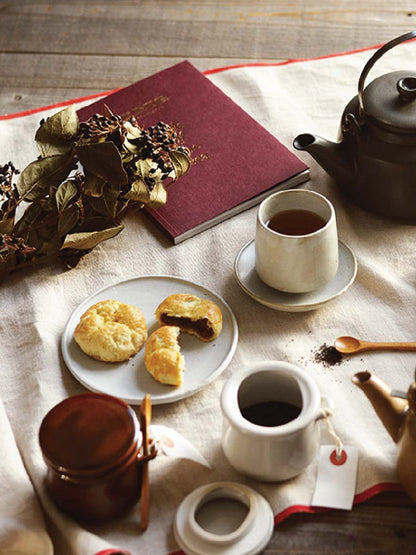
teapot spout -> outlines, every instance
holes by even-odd
[[[391,394],[392,389],[378,377],[367,371],[356,373],[352,378],[352,382],[362,390],[372,404],[375,411],[395,443],[397,443],[401,437],[403,425],[408,405],[408,401],[400,398],[393,397]]]
[[[409,403],[409,410],[408,410],[399,444],[397,463],[397,468],[399,479],[405,490],[414,501],[416,501],[416,484],[415,480],[416,466],[416,415],[415,411],[416,407],[416,384],[412,383],[409,388],[407,395]]]
[[[297,150],[308,152],[328,174],[340,183],[348,183],[354,178],[354,169],[353,165],[348,163],[349,157],[343,142],[335,143],[315,135],[306,133],[297,136],[294,140],[293,145]]]

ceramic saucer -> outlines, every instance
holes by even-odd
[[[234,265],[234,274],[239,284],[246,293],[258,302],[275,310],[291,312],[298,312],[314,310],[320,307],[344,293],[354,281],[357,273],[357,261],[355,255],[347,245],[339,240],[339,264],[337,273],[333,279],[323,286],[312,292],[299,294],[287,293],[279,291],[270,287],[260,280],[255,269],[255,248],[254,239],[243,246],[236,258]]]

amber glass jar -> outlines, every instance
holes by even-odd
[[[43,456],[48,468],[47,473],[47,485],[50,496],[61,510],[76,519],[100,521],[112,519],[122,515],[139,500],[141,487],[141,465],[139,457],[142,437],[138,421],[134,412],[126,403],[112,396],[96,393],[87,393],[68,398],[57,405],[46,415],[42,422],[39,433],[39,440]]]

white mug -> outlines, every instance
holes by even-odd
[[[304,371],[292,364],[280,361],[264,361],[236,373],[224,384],[221,396],[221,407],[223,415],[222,448],[227,459],[236,470],[257,480],[270,482],[286,480],[300,474],[314,459],[320,444],[320,431],[318,421],[327,416],[327,412],[321,405],[323,398],[329,406],[330,400],[321,396],[318,387],[311,377]],[[273,426],[264,426],[249,420],[243,416],[244,410],[260,403],[277,402],[289,403],[301,409],[297,417],[285,424]]]
[[[313,291],[331,280],[336,274],[338,267],[338,238],[335,211],[330,201],[320,194],[306,189],[294,189],[275,193],[264,200],[258,210],[257,217],[255,243],[255,265],[257,273],[262,281],[271,287],[288,293],[301,293]],[[295,234],[273,230],[270,226],[273,219],[282,213],[292,219],[292,225],[296,214],[299,224],[305,224],[306,220],[305,216],[320,218],[319,228],[315,225],[307,228],[303,233],[299,227]],[[300,214],[305,215],[300,218]]]

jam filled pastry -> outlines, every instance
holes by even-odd
[[[216,340],[222,329],[222,314],[220,308],[213,302],[209,300],[200,298],[191,294],[178,293],[167,297],[158,307],[155,313],[157,318],[162,325],[177,326],[182,331],[196,336],[201,340],[206,342]]]
[[[178,326],[162,326],[151,334],[145,346],[145,357],[144,355],[145,366],[148,371],[155,379],[161,383],[180,387],[183,383],[183,374],[185,367],[185,361],[183,356],[180,351],[180,347],[178,341],[180,330]]]

